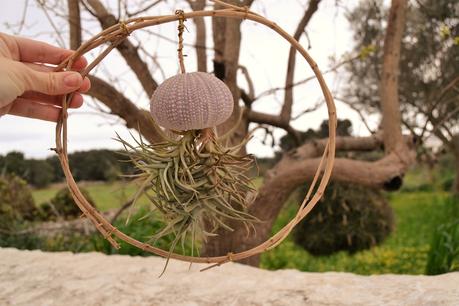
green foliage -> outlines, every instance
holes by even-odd
[[[389,194],[389,201],[394,210],[396,225],[396,230],[379,246],[353,254],[343,251],[327,256],[313,256],[301,247],[295,244],[291,236],[284,242],[274,249],[262,255],[261,267],[269,269],[291,268],[306,271],[322,272],[329,271],[343,271],[361,274],[377,274],[386,273],[409,274],[424,274],[433,233],[440,224],[447,223],[443,204],[449,196],[446,192],[438,191],[434,192],[399,192]],[[58,236],[51,239],[45,239],[27,235],[18,235],[0,236],[0,246],[5,247],[30,248],[38,248],[49,251],[66,251],[79,252],[98,251],[110,254],[126,254],[146,256],[151,255],[123,244],[119,251],[112,249],[100,234],[95,233],[89,236],[76,234],[70,237]],[[114,225],[141,240],[148,240],[149,236],[163,225],[154,217],[138,221],[147,212],[143,208],[133,215],[129,224],[125,225],[125,218],[121,217]],[[103,210],[119,207],[119,198],[124,198],[121,184],[93,183],[84,186],[98,203],[104,204]],[[277,232],[284,225],[293,218],[298,207],[298,201],[292,197],[281,212],[273,227],[273,232]],[[158,240],[157,245],[167,250],[170,245],[168,240]],[[128,199],[135,191],[132,186],[128,186],[125,192]],[[51,197],[57,190],[53,187],[45,190],[47,197]],[[408,184],[418,177],[410,175],[407,179]],[[29,227],[24,222],[20,222],[20,230]],[[145,199],[141,199],[141,206],[148,204]],[[191,249],[187,244],[186,251],[190,255]],[[256,180],[254,184],[259,185],[262,180]],[[42,193],[42,189],[34,192]],[[420,176],[425,175],[419,171]]]
[[[69,160],[73,175],[76,181],[112,181],[118,178],[122,174],[130,174],[135,171],[131,163],[127,161],[123,162],[119,160],[126,160],[126,158],[116,151],[104,150],[89,150],[91,151],[75,152],[69,155]]]
[[[347,251],[352,253],[373,247],[380,243],[389,235],[393,228],[393,212],[390,206],[382,194],[375,190],[356,185],[340,183],[331,183],[326,190],[324,196],[306,219],[298,224],[294,231],[294,241],[312,254],[317,255],[329,255],[339,251]],[[304,198],[304,194],[300,193],[300,202]]]
[[[26,159],[23,154],[24,153],[13,151],[4,156],[0,156],[0,173],[9,174],[13,174],[20,177],[26,181],[33,186],[41,188],[46,186],[53,181],[53,169],[45,160]]]
[[[155,246],[163,249],[167,251],[174,240],[174,235],[167,235],[158,240],[153,239],[154,233],[158,233],[165,226],[155,215],[151,215],[148,209],[144,207],[140,209],[131,217],[128,223],[125,218],[121,218],[115,222],[114,226],[116,227],[121,231],[140,241],[148,242],[152,243],[155,240]],[[99,234],[98,233],[91,236],[90,239],[91,248],[95,251],[99,251],[108,254],[118,254],[136,256],[151,256],[152,254],[132,246],[122,241],[120,243],[121,248],[118,250],[112,247],[110,243]],[[188,242],[177,248],[177,251],[187,255],[191,254],[191,246]],[[148,218],[144,217],[148,215]]]
[[[28,183],[38,188],[43,188],[49,185],[54,179],[52,166],[47,163],[46,161],[42,160],[32,160],[27,161],[28,174],[25,178]]]
[[[88,191],[89,195],[97,204],[99,211],[106,211],[114,208],[118,208],[128,201],[134,195],[137,190],[137,185],[121,181],[115,182],[83,182],[79,183],[79,187],[82,187]],[[51,200],[61,188],[62,184],[56,184],[44,189],[37,189],[33,190],[33,196],[36,203],[45,203]],[[144,195],[138,201],[137,206],[143,206],[148,204],[148,200]]]
[[[15,224],[10,234],[0,232],[0,247],[12,247],[20,249],[38,249],[51,252],[59,251],[82,252],[102,252],[106,254],[118,254],[134,256],[152,256],[153,254],[141,250],[121,241],[120,244],[121,248],[117,250],[98,232],[95,232],[89,235],[83,235],[79,233],[75,233],[71,235],[59,235],[47,238],[37,236],[33,234],[20,234],[21,230],[25,229],[30,225],[23,222]],[[146,208],[141,208],[132,216],[130,222],[126,224],[126,218],[120,218],[113,224],[119,229],[125,233],[141,241],[149,241],[153,234],[159,231],[165,225],[160,222],[158,218],[144,218],[148,211]],[[155,246],[167,250],[170,246],[174,238],[171,234],[156,241]],[[191,254],[191,246],[188,242],[177,248],[177,252],[185,254]]]
[[[420,115],[419,110],[424,110],[426,105],[437,103],[438,116],[444,116],[449,123],[457,123],[459,116],[446,116],[454,109],[457,102],[454,91],[444,91],[445,87],[456,77],[459,69],[459,49],[454,45],[453,38],[459,34],[459,19],[457,13],[456,0],[425,0],[422,5],[416,4],[408,7],[407,14],[406,27],[402,43],[399,84],[399,91],[402,110],[402,114],[410,123]],[[353,52],[360,54],[371,45],[371,52],[364,51],[365,56],[359,60],[351,62],[347,67],[349,78],[344,94],[349,101],[370,112],[378,111],[380,106],[379,84],[382,66],[383,45],[388,9],[381,0],[375,1],[361,1],[353,11],[349,12],[347,18],[354,33],[355,46]],[[417,120],[423,124],[426,120]]]
[[[444,223],[437,227],[434,233],[428,255],[426,270],[426,274],[431,275],[435,275],[449,272],[459,270],[459,197],[451,197],[446,203],[444,210],[448,222]]]
[[[17,220],[11,221],[7,224],[2,221],[2,216],[0,216],[0,247],[10,247],[20,249],[25,249],[29,250],[38,249],[43,249],[43,240],[31,233],[21,234],[21,231],[26,229],[31,223],[23,220],[18,222]]]
[[[415,193],[398,192],[388,195],[395,214],[396,230],[379,246],[353,254],[343,251],[327,256],[313,256],[302,248],[294,243],[292,237],[288,237],[286,241],[274,249],[263,254],[261,258],[261,267],[269,269],[281,269],[288,268],[314,272],[339,271],[368,275],[389,273],[404,274],[424,274],[432,233],[437,226],[445,221],[444,202],[448,197],[446,193],[419,192]],[[273,233],[276,232],[293,218],[298,208],[296,199],[292,199],[281,212],[273,228]]]
[[[428,134],[429,126],[433,126],[433,135],[442,141],[446,150],[454,150],[454,138],[459,138],[456,127],[459,123],[457,112],[459,97],[453,85],[457,83],[459,67],[459,49],[455,41],[459,34],[459,20],[457,0],[424,0],[414,2],[407,7],[405,29],[403,34],[400,54],[399,77],[398,89],[402,120],[418,138],[418,145],[422,146]],[[354,35],[355,45],[351,56],[360,55],[359,59],[349,62],[346,66],[348,76],[342,91],[343,98],[363,113],[372,114],[380,111],[380,83],[382,72],[384,38],[386,33],[388,9],[386,0],[363,1],[346,15]],[[443,185],[445,189],[453,185],[449,175]],[[426,149],[419,148],[419,154]],[[370,51],[367,46],[372,46]]]
[[[22,152],[13,151],[8,153],[0,158],[0,174],[14,174],[22,178],[26,176],[27,172],[27,168],[26,161]]]
[[[155,240],[171,234],[176,237],[170,247],[172,253],[178,242],[184,243],[188,238],[192,242],[216,235],[217,230],[221,229],[233,231],[233,223],[249,228],[251,224],[260,220],[247,213],[248,202],[246,197],[247,193],[256,191],[251,180],[245,173],[252,165],[254,156],[238,154],[249,138],[234,147],[225,147],[216,138],[211,129],[185,131],[179,140],[168,140],[150,145],[143,142],[142,137],[138,140],[134,138],[135,143],[131,144],[119,137],[117,139],[125,148],[125,155],[129,157],[139,173],[132,176],[141,185],[133,200],[134,204],[140,195],[145,195],[150,201],[151,212],[157,213],[165,224],[161,231],[154,233]]]
[[[4,227],[8,227],[18,221],[31,220],[37,216],[37,210],[30,190],[25,181],[14,175],[0,176],[0,224]]]
[[[452,191],[455,180],[454,163],[459,161],[455,161],[453,155],[454,154],[443,154],[439,156],[438,163],[438,175],[441,189],[448,192]]]
[[[83,214],[76,204],[68,188],[66,187],[58,191],[53,198],[49,201],[42,204],[40,208],[44,220],[68,219],[72,219],[77,218]],[[95,207],[95,204],[88,191],[80,187],[80,190],[87,200]]]
[[[445,191],[451,191],[453,189],[454,181],[455,183],[455,178],[453,176],[449,176],[449,177],[444,178],[441,183],[442,189]]]
[[[119,160],[123,158],[119,152],[107,150],[92,150],[83,152],[77,152],[69,154],[69,160],[74,177],[76,181],[113,181],[117,179],[123,174],[132,174],[135,170],[130,162],[127,161],[123,162]],[[65,179],[57,156],[53,156],[43,160],[31,159],[26,159],[22,153],[13,151],[3,156],[0,155],[0,174],[14,174],[20,177],[33,186],[39,188],[47,187],[50,183],[63,181]]]

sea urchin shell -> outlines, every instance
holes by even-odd
[[[151,98],[150,107],[152,116],[159,125],[165,128],[178,131],[185,131],[202,129],[216,126],[222,123],[229,118],[233,110],[233,97],[228,87],[220,80],[211,74],[202,72],[187,73],[179,74],[164,81],[155,91]]]

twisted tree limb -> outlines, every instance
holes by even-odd
[[[193,21],[195,25],[196,29],[196,36],[195,45],[197,61],[197,71],[207,72],[207,65],[206,42],[206,38],[207,32],[205,23],[204,18],[194,18]],[[194,12],[195,11],[204,10],[206,4],[206,0],[187,0],[187,1]]]
[[[290,47],[288,60],[287,65],[287,72],[285,86],[284,102],[283,103],[280,115],[280,120],[284,122],[289,122],[291,118],[292,107],[293,103],[293,92],[294,76],[296,60],[296,50],[292,47]],[[310,0],[308,8],[305,13],[298,25],[293,37],[299,41],[301,36],[304,32],[306,27],[309,23],[312,17],[317,10],[319,4],[321,0]]]
[[[138,79],[147,95],[151,96],[158,85],[150,73],[148,65],[142,60],[135,46],[126,38],[123,42],[116,47],[128,65],[132,70]],[[107,10],[99,0],[87,0],[87,2],[100,23],[102,28],[105,29],[118,23],[117,18]]]
[[[81,26],[80,11],[79,4],[79,0],[68,0],[68,9],[69,19],[68,17],[70,32],[70,37],[69,35],[70,43],[70,49],[75,50],[81,45],[82,41]]]
[[[126,126],[137,130],[149,141],[153,143],[162,140],[161,136],[157,132],[155,128],[155,124],[149,112],[139,108],[136,105],[108,83],[101,79],[91,74],[89,78],[91,82],[92,86],[88,93],[91,96],[97,99],[109,108],[111,113],[120,117],[126,122]]]

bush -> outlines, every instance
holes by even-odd
[[[446,201],[444,207],[446,219],[448,221],[438,226],[433,235],[427,261],[426,270],[426,275],[435,275],[449,272],[459,270],[459,198],[452,197],[451,199]]]
[[[19,221],[28,220],[32,220],[36,218],[38,214],[38,212],[33,199],[31,191],[26,182],[17,176],[10,174],[11,175],[0,176],[0,217],[2,226],[7,226]]]
[[[53,170],[52,166],[47,163],[46,161],[42,160],[36,160],[32,159],[27,161],[28,169],[29,170],[25,178],[27,182],[35,187],[39,188],[43,188],[47,186],[52,182],[54,177]]]
[[[42,212],[42,215],[45,220],[68,219],[73,219],[79,217],[82,213],[81,211],[75,202],[68,188],[66,187],[57,192],[56,194],[49,202],[42,204],[40,208]],[[93,200],[89,194],[88,191],[80,187],[80,190],[88,201],[95,207],[96,207]]]
[[[375,190],[359,186],[341,183],[331,183],[325,192],[324,196],[307,218],[300,222],[295,229],[293,237],[295,242],[314,255],[329,255],[342,250],[352,253],[372,247],[380,243],[390,234],[394,226],[393,213],[392,209],[382,194]]]
[[[128,224],[126,221],[126,216],[118,219],[114,224],[115,227],[121,231],[140,241],[151,243],[157,247],[158,247],[168,251],[174,239],[174,235],[168,235],[161,238],[154,243],[148,239],[151,238],[164,227],[164,223],[160,221],[157,215],[153,214],[146,208],[140,208],[136,213],[132,215]],[[91,236],[90,240],[91,240],[92,247],[95,251],[102,252],[106,254],[118,254],[136,256],[151,256],[153,254],[128,244],[123,241],[119,241],[121,248],[116,250],[101,234],[97,232]],[[176,248],[175,252],[191,255],[191,245],[188,240],[183,246],[179,243]]]
[[[442,180],[441,187],[442,185],[442,190],[448,192],[452,191],[453,187],[453,186],[455,179],[453,176],[451,176]]]
[[[33,233],[29,233],[25,235],[20,234],[4,235],[0,232],[0,247],[14,247],[20,249],[39,249],[46,251],[95,252],[102,252],[106,254],[122,254],[134,256],[151,256],[153,254],[134,247],[120,240],[121,249],[116,249],[97,231],[88,235],[76,232],[69,235],[62,234],[50,237],[38,236]],[[149,209],[142,208],[131,216],[131,221],[127,224],[125,216],[118,219],[114,224],[115,227],[127,234],[141,241],[146,241],[164,226],[155,216],[145,218],[145,215],[149,214]],[[154,245],[165,250],[168,250],[174,238],[172,234],[158,240]],[[183,250],[180,244],[175,251],[182,252],[191,255],[191,244],[185,243]],[[14,231],[18,232],[28,227],[26,223],[16,224]]]

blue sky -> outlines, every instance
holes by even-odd
[[[283,86],[285,81],[286,65],[289,45],[268,28],[250,21],[245,21],[242,26],[243,37],[241,50],[240,63],[247,67],[255,84],[255,90],[258,94],[273,87]],[[335,0],[323,0],[307,29],[310,45],[310,53],[323,71],[330,67],[330,57],[341,58],[352,46],[352,39],[343,9],[337,6]],[[69,151],[99,148],[118,148],[118,144],[112,139],[116,132],[127,136],[128,131],[116,117],[100,115],[91,99],[87,98],[85,106],[70,114]],[[12,150],[20,150],[30,157],[43,157],[53,154],[48,149],[54,146],[54,124],[40,121],[9,116],[0,117],[0,155]],[[149,99],[142,91],[134,75],[130,72],[124,61],[116,52],[112,52],[97,69],[96,73],[105,79],[111,81],[132,100],[142,107],[148,108]],[[252,9],[275,22],[289,32],[293,33],[308,1],[302,0],[275,1],[271,0],[256,0]],[[149,63],[153,75],[158,82],[177,73],[176,45],[159,37],[148,37],[143,33],[135,33],[135,37],[142,41],[142,45],[149,54],[156,56],[161,65],[163,71],[159,70],[151,60]],[[35,1],[28,1],[29,5],[26,17],[26,23],[22,28],[21,35],[55,44],[59,43],[56,33],[43,11]],[[26,0],[19,1],[2,1],[2,13],[0,17],[0,31],[12,34],[17,30]],[[294,115],[311,106],[322,96],[315,80],[295,89]],[[315,112],[304,116],[294,122],[294,127],[301,130],[316,128],[327,115],[326,107],[321,107]],[[276,96],[271,96],[258,100],[253,107],[257,110],[277,114],[281,107],[282,93]],[[351,119],[354,124],[354,132],[359,135],[367,135],[366,130],[355,113],[344,105],[337,103],[338,117]],[[271,156],[274,149],[261,143],[262,134],[257,134],[248,146],[248,150],[260,156]],[[178,8],[188,9],[186,5],[179,1],[169,1],[154,8],[149,14],[160,15],[171,14]],[[313,74],[303,59],[298,56],[295,80],[300,80]],[[176,24],[170,24],[150,29],[155,32],[173,39],[176,39]],[[340,73],[325,75],[330,88],[334,91],[339,90],[343,77]],[[54,25],[58,28],[61,36],[67,45],[68,31],[66,21],[62,18],[53,18]],[[185,47],[184,52],[191,55],[186,59],[187,72],[195,70],[194,49]],[[86,39],[100,31],[99,24],[86,22],[84,37]],[[194,30],[192,21],[186,21],[189,32],[185,32],[185,42],[194,43]],[[56,1],[55,10],[65,14],[66,1]],[[115,8],[118,1],[104,1],[106,5]],[[303,46],[308,46],[308,41],[304,34],[301,39]],[[283,130],[275,130],[276,138],[284,134]],[[377,126],[377,118],[371,118],[372,125]],[[208,50],[210,63],[213,51]],[[132,1],[133,6],[140,1]],[[90,59],[95,54],[87,54]],[[88,14],[83,16],[84,19],[89,18]],[[205,21],[210,25],[210,18]]]

